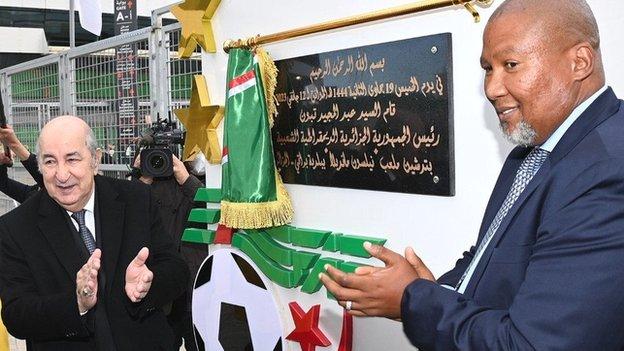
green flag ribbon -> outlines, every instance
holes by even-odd
[[[264,52],[257,54],[258,50],[232,49],[229,55],[225,115],[224,145],[222,164],[222,195],[220,223],[232,228],[246,229],[271,227],[283,225],[292,221],[293,211],[290,199],[279,175],[276,171],[270,130],[270,120],[269,105],[265,93],[265,83],[274,84],[276,71],[275,66]],[[271,96],[275,86],[271,86],[266,94]],[[263,74],[266,80],[263,85]]]

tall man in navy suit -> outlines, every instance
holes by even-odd
[[[51,120],[40,133],[37,155],[46,190],[33,195],[19,207],[0,219],[0,296],[3,302],[2,317],[9,332],[16,337],[27,339],[30,350],[101,351],[170,350],[174,349],[173,334],[160,307],[172,301],[184,291],[188,278],[188,269],[162,225],[148,186],[139,183],[96,176],[100,156],[93,133],[85,122],[76,117],[62,116]]]
[[[485,72],[485,92],[496,111],[505,136],[518,145],[508,156],[487,206],[477,242],[456,264],[455,268],[437,280],[409,247],[404,257],[382,247],[366,244],[368,251],[386,264],[381,268],[361,268],[354,274],[346,274],[330,266],[320,279],[345,308],[355,315],[382,316],[402,320],[405,334],[416,347],[428,350],[624,350],[624,139],[624,104],[605,84],[597,23],[585,0],[506,0],[494,13],[485,28],[481,64]]]

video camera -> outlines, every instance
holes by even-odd
[[[141,173],[144,175],[154,177],[168,177],[173,175],[173,154],[171,148],[174,145],[179,145],[183,144],[185,135],[181,130],[176,128],[176,123],[159,119],[157,122],[153,123],[151,127],[142,133],[140,145],[142,149],[140,153]]]

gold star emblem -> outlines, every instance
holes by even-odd
[[[219,5],[221,0],[187,0],[182,3],[171,7],[170,12],[177,18],[181,25],[182,31],[179,46],[179,56],[182,58],[189,58],[196,48],[198,43],[206,52],[216,53],[216,47],[211,22],[214,13]]]
[[[174,110],[174,112],[186,130],[186,135],[184,148],[183,159],[185,161],[194,159],[200,150],[209,162],[217,165],[221,159],[221,150],[216,130],[219,124],[223,120],[224,114],[224,107],[219,105],[211,105],[205,78],[203,75],[195,75],[193,80],[190,104],[188,108]]]

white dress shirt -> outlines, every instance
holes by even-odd
[[[93,236],[95,241],[97,242],[96,235],[95,225],[94,206],[94,192],[95,184],[94,186],[89,199],[87,203],[84,208],[85,212],[85,224]],[[72,217],[73,212],[66,211],[70,217],[74,226],[78,232],[80,232],[79,225],[77,221]]]

